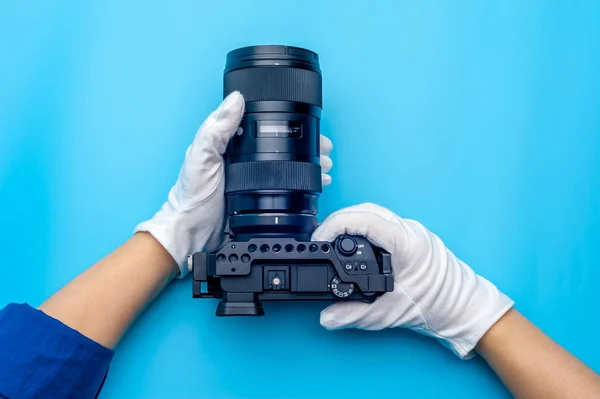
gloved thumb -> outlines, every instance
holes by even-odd
[[[230,139],[236,131],[243,117],[245,105],[243,96],[236,91],[229,94],[222,102],[216,110],[212,112],[199,129],[194,139],[192,146],[192,151],[203,148],[206,149],[206,145],[218,155],[223,154]]]
[[[344,302],[339,302],[329,306],[321,312],[320,319],[320,324],[325,328],[329,330],[335,330],[347,328],[362,327],[357,324],[367,313],[370,304],[358,301],[346,301]]]
[[[230,139],[235,133],[243,117],[245,105],[243,96],[238,92],[232,92],[204,122],[200,127],[192,143],[187,149],[184,163],[179,175],[176,189],[180,197],[192,197],[198,202],[210,195],[216,188],[223,174],[222,161],[222,156]]]

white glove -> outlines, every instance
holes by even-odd
[[[199,129],[192,143],[187,149],[184,162],[177,181],[168,194],[168,199],[157,213],[151,219],[140,224],[135,228],[135,232],[149,232],[169,252],[180,268],[180,278],[187,274],[186,260],[188,255],[201,250],[213,251],[218,248],[223,239],[225,217],[224,174],[223,154],[229,140],[237,130],[244,112],[244,99],[240,93],[233,91],[204,122]],[[324,186],[331,182],[331,177],[325,173],[331,168],[332,164],[329,154],[332,148],[331,140],[321,135],[321,150],[322,180]]]
[[[318,241],[331,241],[339,235],[345,233],[365,236],[374,244],[390,252],[395,282],[394,291],[386,293],[371,304],[353,301],[335,303],[321,312],[321,325],[328,329],[357,328],[368,330],[378,330],[390,327],[403,327],[436,338],[461,358],[472,358],[475,345],[494,323],[499,320],[515,303],[483,277],[479,276],[467,265],[461,261],[448,249],[438,237],[414,220],[403,219],[385,208],[367,203],[338,211],[325,220],[314,233],[312,239]]]

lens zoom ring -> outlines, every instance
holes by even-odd
[[[313,163],[288,161],[254,161],[252,162],[244,162],[232,164],[227,167],[226,174],[226,183],[225,192],[228,193],[244,191],[265,190],[288,190],[314,192],[322,192],[321,169],[319,165]]]
[[[246,102],[261,101],[279,101],[302,102],[312,104],[322,108],[322,88],[321,75],[316,72],[303,69],[287,67],[253,67],[230,71],[224,75],[224,97],[236,89],[242,93]]]

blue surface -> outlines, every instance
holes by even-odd
[[[11,301],[27,301],[35,305],[130,236],[136,223],[148,217],[160,206],[176,177],[185,150],[202,119],[219,103],[225,53],[235,47],[263,43],[282,43],[309,47],[321,55],[324,78],[323,130],[335,141],[333,181],[321,200],[321,217],[343,206],[371,200],[421,222],[440,235],[461,258],[515,299],[518,308],[561,344],[599,371],[600,235],[600,4],[596,1],[551,2],[409,1],[346,2],[306,1],[110,2],[3,2],[0,13],[0,307]],[[406,331],[328,333],[318,326],[319,304],[266,304],[266,318],[216,319],[213,315],[216,302],[192,300],[189,279],[172,285],[141,318],[118,348],[102,398],[347,398],[371,395],[396,397],[503,398],[509,394],[481,360],[461,362],[436,342]]]

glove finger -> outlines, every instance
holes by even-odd
[[[325,328],[329,330],[335,330],[356,327],[360,327],[359,322],[366,313],[370,305],[366,303],[357,301],[349,301],[345,302],[339,302],[329,306],[320,313],[320,324]]]
[[[403,218],[390,210],[374,203],[364,203],[359,205],[351,206],[335,213],[341,213],[351,211],[372,212],[397,225],[397,243],[403,246],[399,249],[406,250],[407,248],[406,242],[412,237],[428,238],[429,230],[417,221]]]
[[[320,137],[320,154],[325,156],[329,156],[333,148],[333,145],[330,139],[325,136],[321,134]]]
[[[321,175],[322,179],[322,186],[327,186],[331,184],[332,180],[331,176],[327,174],[323,174]]]
[[[382,218],[391,222],[401,222],[404,220],[402,218],[390,210],[379,205],[372,203],[368,202],[348,207],[337,211],[330,215],[330,217],[336,215],[340,213],[355,212],[370,212],[378,215],[382,217]]]
[[[356,210],[368,211],[375,213],[379,215],[383,218],[391,222],[401,223],[404,219],[392,211],[386,208],[376,204],[372,203],[364,203],[357,206]]]
[[[323,173],[326,173],[330,171],[333,165],[333,163],[330,157],[322,155],[320,157],[320,163],[322,170]]]
[[[312,239],[316,241],[331,241],[341,234],[359,235],[368,238],[372,243],[389,251],[392,252],[395,247],[396,234],[399,229],[397,225],[375,213],[366,211],[358,211],[341,212],[330,216],[317,228],[313,234]]]
[[[203,123],[196,134],[193,142],[187,149],[185,159],[176,187],[177,196],[180,200],[199,201],[211,195],[219,184],[219,178],[222,174],[222,156],[229,140],[235,132],[241,121],[244,111],[244,100],[241,94],[233,91]]]

